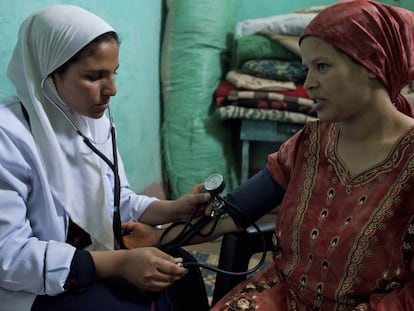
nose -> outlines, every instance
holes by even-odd
[[[106,79],[104,87],[103,94],[107,96],[115,96],[117,92],[116,84],[115,79],[115,75],[113,74]]]
[[[317,86],[317,81],[312,74],[310,70],[308,70],[306,76],[306,78],[304,82],[303,86],[307,92],[313,89]]]

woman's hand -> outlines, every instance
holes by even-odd
[[[112,277],[120,277],[126,279],[132,284],[144,291],[158,291],[164,289],[183,277],[187,274],[187,269],[177,265],[177,263],[182,262],[182,258],[175,258],[153,247],[142,247],[128,250],[106,251],[101,251],[91,252],[95,265],[97,278],[100,279]]]
[[[157,231],[155,227],[138,222],[128,222],[122,224],[122,230],[126,233],[123,237],[123,242],[126,247],[130,249],[141,247],[145,247],[154,246],[158,242]]]
[[[141,289],[149,291],[158,291],[169,286],[186,275],[187,269],[178,266],[177,263],[182,262],[182,258],[175,258],[155,248],[142,248],[130,250],[133,254],[129,254],[131,258],[125,262],[123,269],[125,272],[125,278],[130,282]]]
[[[209,215],[211,211],[211,207],[209,203],[212,196],[209,193],[201,192],[203,188],[204,184],[196,184],[191,190],[191,191],[177,199],[173,203],[173,207],[176,212],[177,219],[186,219],[194,213],[194,217],[195,216]]]
[[[139,222],[151,225],[155,225],[166,224],[180,220],[187,220],[192,215],[196,217],[204,215],[209,215],[211,210],[210,201],[211,197],[210,193],[200,192],[203,188],[203,184],[195,185],[192,190],[186,194],[175,200],[159,200],[153,201],[139,218]]]

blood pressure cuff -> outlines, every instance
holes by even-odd
[[[238,227],[246,228],[257,221],[260,218],[279,205],[282,200],[284,195],[284,189],[274,181],[268,169],[266,168],[261,170],[238,188],[225,196],[225,200],[227,203],[226,210],[233,219],[235,223]]]

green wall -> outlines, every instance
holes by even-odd
[[[16,40],[19,25],[25,17],[35,10],[54,4],[61,3],[76,4],[90,10],[105,19],[117,29],[120,34],[122,41],[120,55],[120,69],[117,78],[118,94],[112,101],[112,111],[118,130],[118,143],[132,188],[138,192],[153,193],[157,195],[162,195],[162,172],[160,144],[160,105],[159,66],[163,0],[68,0],[64,1],[52,0],[0,0],[1,7],[0,20],[0,98],[14,94],[14,89],[6,77],[6,68]],[[333,3],[336,1],[322,0],[238,0],[237,21],[280,14],[290,13],[299,8]],[[394,1],[390,0],[382,2],[405,7],[414,11],[414,0],[409,0]]]

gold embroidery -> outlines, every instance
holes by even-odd
[[[331,247],[335,247],[338,243],[339,241],[339,237],[337,236],[335,237],[331,240],[330,246],[331,244]]]
[[[300,230],[306,214],[317,176],[318,170],[320,148],[324,148],[329,164],[328,168],[333,174],[328,179],[332,184],[322,199],[326,206],[321,206],[321,211],[313,211],[319,216],[315,225],[308,235],[309,241],[320,243],[318,240],[319,234],[323,232],[322,225],[328,221],[329,215],[337,215],[341,209],[340,202],[335,202],[335,196],[343,195],[344,191],[349,195],[355,192],[360,194],[354,202],[356,208],[363,208],[370,200],[370,194],[375,188],[380,180],[386,181],[387,174],[392,167],[400,162],[406,152],[410,151],[409,146],[414,136],[414,130],[409,133],[410,139],[404,139],[405,144],[401,143],[394,150],[391,157],[378,166],[352,179],[349,178],[344,167],[337,161],[334,150],[335,132],[338,128],[331,124],[328,142],[325,146],[321,140],[317,122],[309,125],[307,129],[308,139],[306,143],[307,150],[303,167],[303,176],[302,183],[298,188],[297,204],[294,216],[289,239],[291,243],[291,257],[283,270],[288,279],[299,266],[301,259],[305,260],[305,266],[301,267],[303,274],[313,264],[319,263],[321,270],[321,280],[305,279],[295,277],[298,287],[306,291],[306,286],[315,286],[313,282],[319,280],[321,285],[332,267],[329,263],[329,255],[338,244],[342,233],[354,220],[357,214],[350,213],[343,216],[343,223],[331,237],[326,258],[319,262],[319,253],[314,253],[306,248],[301,250],[306,242],[301,240]],[[333,298],[337,301],[335,310],[348,310],[349,306],[356,305],[355,297],[351,297],[354,284],[364,284],[360,274],[368,270],[363,259],[373,257],[372,246],[379,243],[376,235],[381,230],[386,230],[385,219],[394,216],[392,207],[401,202],[400,192],[411,188],[406,185],[407,179],[414,177],[414,160],[407,162],[407,167],[403,169],[400,178],[389,190],[388,196],[381,201],[366,222],[359,235],[355,237],[355,243],[349,251],[342,280],[338,280],[338,287]],[[406,243],[405,247],[413,251],[414,243]],[[414,236],[414,225],[407,229]],[[315,299],[319,298],[321,303],[323,296],[319,295]],[[328,206],[333,202],[332,206]]]
[[[384,218],[392,214],[391,209],[401,191],[404,190],[404,185],[414,173],[414,160],[412,157],[408,162],[406,167],[401,174],[390,190],[389,194],[376,209],[372,213],[371,218],[355,240],[357,241],[351,250],[346,272],[343,279],[338,288],[336,295],[338,297],[344,297],[349,294],[354,283],[357,277],[358,269],[362,261],[365,256],[373,256],[369,246],[378,230],[384,230],[385,226],[383,222]]]
[[[311,233],[310,237],[312,241],[313,240],[317,239],[317,238],[319,235],[319,231],[317,229],[313,229],[311,232]]]
[[[315,181],[317,170],[317,164],[319,161],[319,143],[320,137],[318,129],[318,123],[317,122],[309,124],[309,148],[306,154],[305,175],[302,187],[299,194],[300,199],[297,208],[297,212],[292,225],[292,237],[291,239],[292,243],[293,257],[285,272],[288,277],[297,266],[300,260],[300,229],[303,218],[307,209],[307,204],[311,196],[311,190],[315,185]]]
[[[358,204],[362,206],[363,205],[366,203],[367,197],[368,196],[364,195],[360,197],[358,201]]]
[[[299,285],[300,283],[300,289],[303,291],[305,289],[307,282],[308,281],[307,276],[306,277],[305,275],[301,277],[300,280]]]
[[[387,158],[387,159],[375,167],[370,168],[369,170],[358,175],[352,178],[348,175],[348,171],[340,159],[336,156],[336,152],[339,130],[339,124],[333,124],[330,129],[329,138],[329,142],[326,148],[326,153],[329,163],[335,170],[342,183],[347,186],[354,187],[358,187],[364,185],[366,185],[376,179],[383,180],[384,176],[394,167],[400,163],[406,152],[408,152],[414,135],[414,131],[411,131],[405,135],[392,151],[392,156]]]
[[[259,282],[248,282],[240,291],[235,293],[225,304],[226,308],[230,310],[234,310],[253,311],[258,308],[260,303],[260,298],[258,301],[257,293],[259,293],[270,289],[278,283],[277,277],[273,282],[257,281]]]
[[[330,200],[334,197],[335,193],[335,189],[331,188],[330,190],[329,188],[327,195],[327,199]]]

